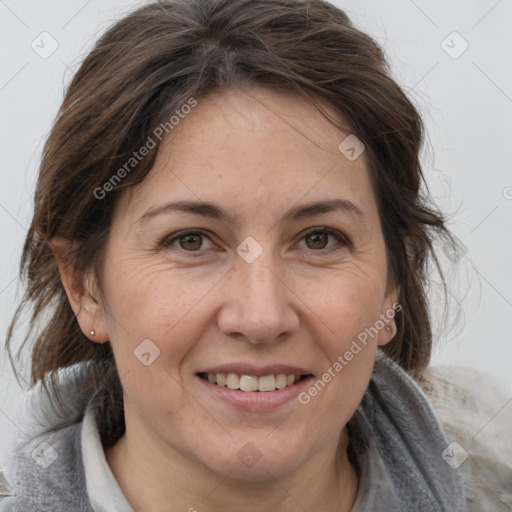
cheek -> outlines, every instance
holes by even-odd
[[[375,359],[379,328],[382,328],[380,318],[384,296],[385,283],[370,272],[342,272],[332,276],[327,285],[309,291],[309,313],[305,323],[312,327],[317,346],[323,353],[323,366],[318,370],[317,379],[322,381],[308,390],[303,402],[313,402],[313,408],[326,408],[334,416],[340,415],[342,421],[347,421],[346,412],[355,410],[362,397],[370,379]],[[344,405],[340,408],[341,399]]]
[[[331,303],[330,309],[324,309],[326,321],[330,328],[329,334],[324,338],[323,347],[328,360],[328,367],[323,370],[336,375],[337,384],[343,387],[348,386],[355,389],[359,383],[366,387],[366,383],[370,376],[377,345],[380,324],[378,324],[382,301],[379,295],[371,293],[365,295],[352,291],[338,294],[336,302]]]
[[[204,308],[208,301],[208,295],[213,293],[220,278],[214,272],[207,273],[196,268],[184,270],[170,268],[165,261],[151,262],[142,258],[119,260],[112,266],[105,279],[105,293],[107,301],[107,312],[109,336],[120,371],[135,368],[140,371],[140,361],[135,360],[139,345],[144,342],[152,352],[159,353],[159,364],[166,359],[166,365],[177,366],[199,337],[212,313]]]
[[[332,269],[325,278],[312,280],[301,279],[300,294],[306,306],[303,310],[309,314],[309,325],[316,325],[326,333],[329,344],[335,349],[340,348],[367,328],[375,324],[381,312],[385,296],[385,281],[376,269],[370,265],[365,266],[350,263],[339,269]]]

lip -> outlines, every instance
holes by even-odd
[[[303,373],[306,377],[292,385],[278,390],[268,392],[232,390],[226,387],[222,387],[203,379],[196,374],[196,378],[206,391],[223,402],[242,410],[250,412],[256,412],[271,411],[276,409],[296,397],[308,387],[314,379],[313,375],[307,373]],[[214,372],[208,373],[225,373],[224,371]],[[286,373],[286,371],[279,371],[276,373]],[[273,371],[264,375],[274,374]],[[254,373],[244,373],[250,375],[254,375]],[[295,373],[291,371],[288,373]]]
[[[196,373],[234,373],[240,375],[247,375],[259,377],[271,375],[284,374],[294,374],[300,376],[313,374],[311,372],[303,368],[286,365],[272,365],[261,367],[256,367],[248,364],[240,363],[236,363],[232,364],[228,364],[212,367]]]

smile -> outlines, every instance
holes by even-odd
[[[307,375],[300,375],[281,373],[273,375],[258,376],[250,375],[241,375],[234,373],[200,373],[199,377],[210,382],[212,384],[222,387],[226,387],[232,390],[238,390],[246,392],[271,392],[295,385],[295,383],[308,377]]]

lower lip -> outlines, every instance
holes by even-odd
[[[309,376],[301,380],[295,384],[281,389],[269,392],[259,392],[257,391],[249,392],[238,390],[233,390],[229,388],[219,386],[197,376],[197,378],[206,388],[211,393],[218,398],[239,408],[248,411],[255,412],[275,409],[280,406],[296,397],[309,386],[313,377]]]

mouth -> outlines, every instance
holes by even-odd
[[[195,374],[198,383],[202,389],[215,399],[214,403],[224,403],[230,408],[257,413],[269,412],[277,409],[287,403],[292,404],[294,399],[309,386],[314,379],[314,375],[304,368],[280,364],[257,366],[240,362],[205,368]]]
[[[259,376],[255,375],[240,374],[232,372],[225,373],[221,372],[218,373],[203,372],[196,374],[202,379],[218,387],[224,387],[236,391],[266,393],[273,392],[294,386],[300,382],[314,376],[310,374],[280,373]]]

